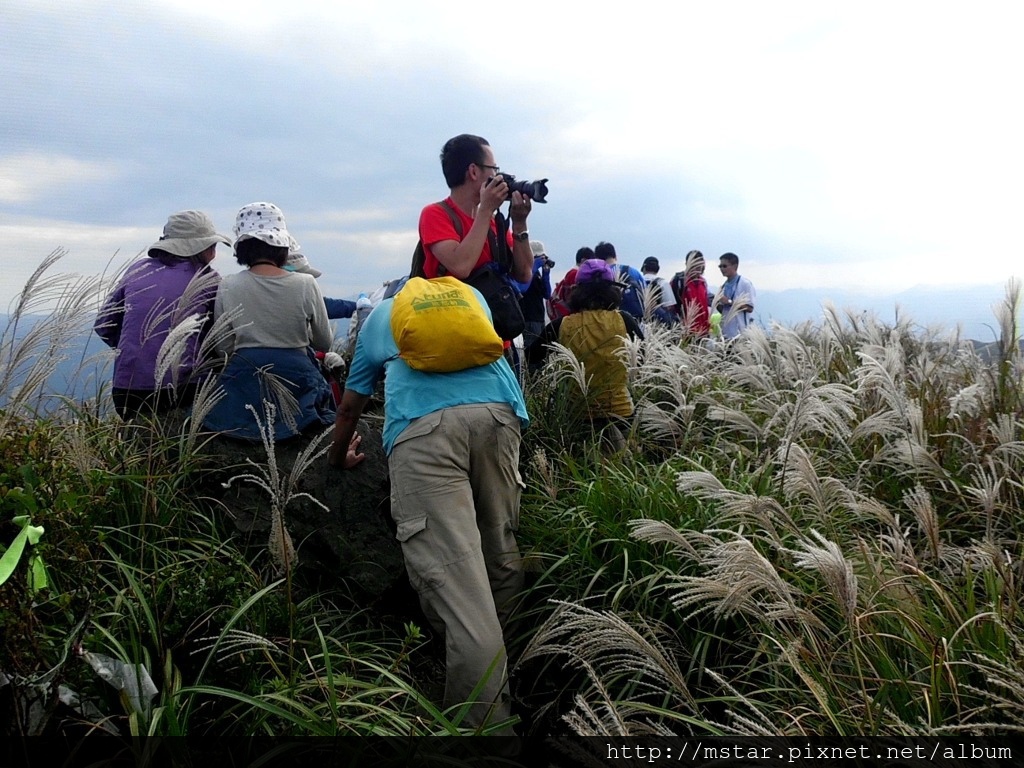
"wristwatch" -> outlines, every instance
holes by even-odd
[[[524,242],[529,240],[529,231],[524,231],[519,233],[513,233],[513,239],[520,241],[524,241]]]

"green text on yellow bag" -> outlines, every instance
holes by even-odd
[[[498,359],[503,354],[503,345],[478,298],[470,286],[453,277],[427,279],[412,277],[394,298],[391,315],[391,330],[402,360],[416,370],[431,372],[450,372],[488,364]]]

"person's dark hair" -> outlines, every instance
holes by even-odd
[[[288,259],[288,246],[275,246],[255,238],[249,238],[235,244],[235,254],[237,262],[242,265],[248,267],[259,261],[269,261],[282,268]]]
[[[470,164],[481,164],[484,159],[483,147],[490,145],[484,138],[469,134],[461,134],[448,140],[442,149],[440,156],[442,168],[447,185],[451,189],[458,187],[465,181],[465,175]]]
[[[575,261],[576,265],[578,266],[588,259],[596,258],[593,248],[585,247],[579,248],[576,254]]]
[[[608,242],[601,241],[603,242],[598,243],[594,250],[595,258],[601,259],[607,261],[610,259],[617,259],[617,257],[614,245]]]
[[[201,256],[209,249],[205,249],[195,254],[188,256],[181,256],[159,249],[153,248],[148,252],[148,256],[158,261],[165,266],[172,266],[185,262],[191,262],[196,269],[206,266],[206,262]]]
[[[597,280],[581,283],[575,283],[569,295],[568,302],[571,312],[578,312],[590,310],[617,310],[621,305],[624,291],[622,283],[604,280]]]
[[[739,258],[736,254],[729,252],[722,254],[719,258],[720,261],[724,260],[731,265],[738,265],[739,261]]]

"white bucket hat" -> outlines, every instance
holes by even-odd
[[[293,240],[288,233],[282,211],[276,205],[266,202],[255,202],[244,206],[238,211],[234,227],[234,231],[236,238],[235,245],[245,240],[255,238],[273,246],[288,247]]]
[[[312,267],[305,255],[301,253],[301,247],[293,237],[289,236],[289,253],[284,268],[289,271],[299,272],[312,275],[315,278],[319,278],[322,274],[322,272]]]
[[[166,252],[178,257],[187,258],[200,253],[216,243],[222,243],[230,246],[233,242],[227,236],[217,233],[212,220],[206,213],[196,210],[185,210],[170,215],[163,229],[163,233],[159,240],[148,249],[151,256],[154,250]]]

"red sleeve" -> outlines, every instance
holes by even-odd
[[[419,221],[419,236],[425,247],[429,248],[435,244],[447,240],[461,241],[461,238],[456,231],[452,221],[446,211],[437,202],[427,206],[422,210]]]
[[[437,277],[440,265],[430,247],[437,243],[448,240],[461,241],[452,221],[447,212],[437,203],[432,203],[424,208],[421,212],[419,223],[419,235],[424,247],[424,261],[423,270],[426,277],[431,278]]]
[[[459,235],[447,211],[438,203],[429,204],[421,212],[419,223],[419,236],[424,246],[424,272],[428,278],[437,277],[439,264],[431,249],[437,243],[449,240],[460,242],[473,224],[472,218],[466,217],[449,199],[445,202],[450,204],[463,225],[463,236]],[[476,266],[478,267],[490,260],[490,250],[489,245],[486,241]],[[508,234],[510,248],[512,243],[512,235],[510,230]],[[492,221],[491,228],[496,227]]]

